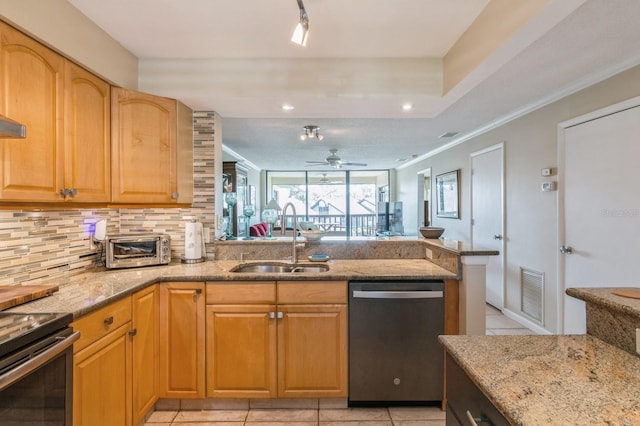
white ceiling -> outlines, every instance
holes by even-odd
[[[640,63],[640,2],[636,0],[527,0],[548,3],[543,11],[512,36],[448,93],[442,95],[438,72],[443,57],[488,4],[490,0],[348,0],[305,0],[310,22],[310,36],[305,49],[288,41],[299,16],[296,0],[108,0],[68,0],[140,59],[140,90],[177,98],[196,110],[216,110],[222,117],[223,145],[264,170],[305,170],[305,160],[321,161],[336,147],[343,161],[366,162],[370,168],[393,168],[403,164],[396,160],[419,157],[451,141],[437,138],[446,131],[459,131],[462,138],[521,109],[575,89]],[[319,143],[301,142],[299,136],[306,124],[318,124],[325,139]],[[280,107],[284,102],[295,106],[294,111],[284,112]],[[411,102],[415,110],[402,112],[401,104]]]

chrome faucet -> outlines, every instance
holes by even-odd
[[[288,207],[290,206],[292,210],[293,216],[293,231],[292,254],[292,263],[297,263],[297,218],[297,214],[294,206],[291,202],[287,202],[284,206],[282,210],[281,225],[281,234],[285,236],[286,226],[286,212]]]

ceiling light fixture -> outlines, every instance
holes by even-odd
[[[285,111],[291,111],[295,109],[296,108],[292,105],[288,104],[285,104],[281,106],[281,109]]]
[[[300,19],[294,31],[291,41],[297,44],[302,46],[306,46],[309,30],[309,20],[308,15],[304,7],[302,0],[297,0],[298,5],[300,10]]]
[[[319,129],[320,127],[316,125],[305,125],[304,127],[303,125],[304,132],[305,133],[301,134],[300,138],[303,142],[309,138],[315,138],[319,141],[323,141],[323,137],[324,136],[319,133]]]
[[[413,105],[410,103],[406,103],[402,105],[402,107],[403,111],[407,111],[407,112],[412,110],[413,109]]]

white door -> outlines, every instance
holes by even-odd
[[[560,271],[564,271],[564,281],[561,285],[560,300],[564,302],[563,327],[566,334],[586,333],[585,303],[564,294],[564,289],[571,287],[591,287],[640,286],[640,278],[637,271],[640,252],[640,107],[634,107],[564,129],[564,145],[561,134],[559,148],[564,150],[564,211],[560,202],[560,221],[559,246],[570,247],[572,253],[560,254],[559,261]]]
[[[471,212],[472,216],[471,225],[471,240],[474,247],[479,247],[498,250],[500,254],[496,256],[489,256],[489,261],[486,267],[486,302],[500,310],[504,308],[504,237],[503,172],[504,164],[503,143],[471,154]]]

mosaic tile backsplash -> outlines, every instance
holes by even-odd
[[[192,218],[202,222],[205,228],[214,228],[215,191],[214,176],[215,113],[210,111],[194,111],[194,200],[191,208],[143,209],[89,209],[28,211],[24,210],[0,210],[0,286],[8,285],[35,284],[60,276],[85,272],[100,266],[102,261],[97,251],[91,248],[90,240],[93,224],[100,219],[107,219],[107,233],[111,234],[143,231],[148,232],[162,232],[170,234],[172,239],[172,258],[179,259],[184,252],[184,223]],[[207,257],[213,254],[213,245],[207,245]]]

